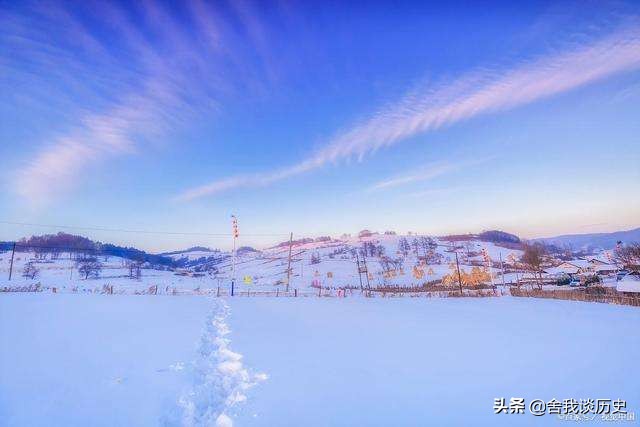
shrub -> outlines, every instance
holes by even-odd
[[[596,285],[600,284],[601,283],[601,279],[600,277],[596,275],[591,275],[593,276],[588,276],[584,279],[583,283],[585,286]]]

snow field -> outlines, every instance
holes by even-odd
[[[0,300],[0,423],[4,426],[112,426],[116,425],[147,426],[195,426],[230,425],[232,412],[245,400],[246,390],[266,376],[250,374],[242,365],[242,356],[231,350],[226,321],[230,309],[222,302],[203,297],[66,295],[36,294],[2,294]]]
[[[439,299],[407,298],[237,298],[48,294],[0,294],[0,412],[3,426],[101,426],[124,425],[149,426],[303,426],[544,425],[563,423],[553,416],[493,415],[493,398],[558,399],[606,398],[627,400],[629,411],[640,413],[640,374],[635,367],[640,359],[640,311],[633,307],[554,300],[518,298],[461,298]]]
[[[494,415],[493,398],[524,397],[528,403],[533,399],[606,398],[627,400],[629,410],[640,414],[640,374],[635,367],[640,356],[640,312],[637,308],[590,303],[505,297],[501,298],[399,299],[278,299],[274,298],[228,299],[233,312],[229,322],[233,332],[234,348],[244,354],[247,366],[258,366],[268,372],[270,379],[256,389],[236,422],[243,426],[470,426],[567,425],[551,415]]]

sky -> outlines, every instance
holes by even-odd
[[[640,226],[640,4],[636,2],[446,2],[222,1],[0,1],[0,241],[31,235],[63,231],[158,252],[198,245],[229,248],[232,213],[239,219],[240,244],[262,246],[295,237],[356,233],[362,229],[442,234],[501,229],[526,238],[628,229]]]

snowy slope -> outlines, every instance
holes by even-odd
[[[330,242],[314,242],[294,245],[292,249],[292,271],[291,286],[299,288],[307,288],[317,283],[324,287],[345,286],[359,286],[360,282],[356,260],[352,253],[352,249],[361,248],[365,241],[384,247],[385,256],[392,258],[402,258],[402,268],[394,271],[391,277],[385,277],[383,267],[378,256],[366,256],[366,260],[371,285],[391,284],[396,285],[418,285],[426,281],[435,280],[450,272],[450,265],[454,260],[450,242],[435,238],[437,245],[434,252],[442,256],[439,263],[426,264],[422,265],[415,253],[411,252],[405,257],[398,253],[398,242],[403,236],[410,241],[417,236],[375,235],[369,237],[359,238],[338,239]],[[269,287],[286,282],[286,275],[288,259],[288,247],[265,248],[262,252],[247,254],[236,259],[235,275],[242,286],[257,287],[264,286]],[[497,246],[492,243],[472,240],[463,248],[459,246],[458,250],[461,268],[469,270],[472,264],[481,263],[487,265],[480,254],[481,249],[486,249],[494,264],[494,276],[499,273],[498,267],[501,256],[505,263],[510,255],[520,258],[521,251]],[[232,263],[230,259],[217,266],[218,272],[213,276],[227,279],[232,276]],[[419,266],[426,274],[421,280],[412,275],[413,266]],[[312,264],[312,256],[318,256],[320,263]],[[250,276],[250,285],[245,284],[243,279]],[[467,257],[467,248],[471,251],[472,256]]]
[[[41,273],[34,281],[20,276],[26,262],[35,261],[35,254],[27,252],[20,252],[16,254],[12,284],[16,285],[40,282],[44,285],[66,289],[76,286],[83,288],[100,288],[104,285],[133,289],[143,289],[156,285],[162,289],[180,288],[185,289],[212,289],[228,287],[234,276],[239,289],[258,289],[268,290],[281,289],[286,285],[289,249],[287,245],[256,251],[247,251],[237,254],[234,265],[232,253],[221,251],[194,250],[167,254],[174,259],[186,261],[185,267],[177,272],[147,268],[143,269],[141,280],[128,279],[127,260],[115,256],[99,257],[104,267],[100,278],[84,280],[78,275],[74,262],[67,253],[55,261],[35,262]],[[365,242],[384,247],[384,257],[401,260],[400,267],[386,272],[380,256],[368,256],[359,260],[367,265],[369,282],[370,286],[389,285],[412,286],[439,279],[451,271],[450,265],[454,262],[451,242],[435,238],[436,246],[432,251],[438,256],[434,262],[426,263],[417,257],[424,255],[421,248],[417,252],[411,251],[405,256],[397,251],[399,240],[404,237],[410,242],[418,236],[374,235],[368,237],[340,239],[329,241],[297,244],[292,247],[291,274],[291,287],[301,289],[320,286],[327,287],[358,286],[367,284],[367,275],[358,273],[355,250],[360,249]],[[455,242],[459,256],[461,268],[467,271],[474,265],[488,266],[479,252],[485,248],[493,263],[493,276],[497,280],[500,259],[506,262],[510,255],[520,257],[520,251],[497,246],[492,243],[470,240],[466,242]],[[0,253],[0,285],[8,275],[10,253]],[[414,277],[413,268],[417,267],[424,273],[423,277]],[[313,257],[317,259],[317,263],[312,262]]]

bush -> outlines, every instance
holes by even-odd
[[[583,283],[585,286],[596,285],[600,284],[602,282],[601,281],[600,277],[596,275],[591,275],[593,276],[588,276],[584,279]]]
[[[34,263],[30,262],[28,262],[24,267],[22,274],[23,277],[33,280],[37,277],[39,273],[39,269],[36,267]]]

